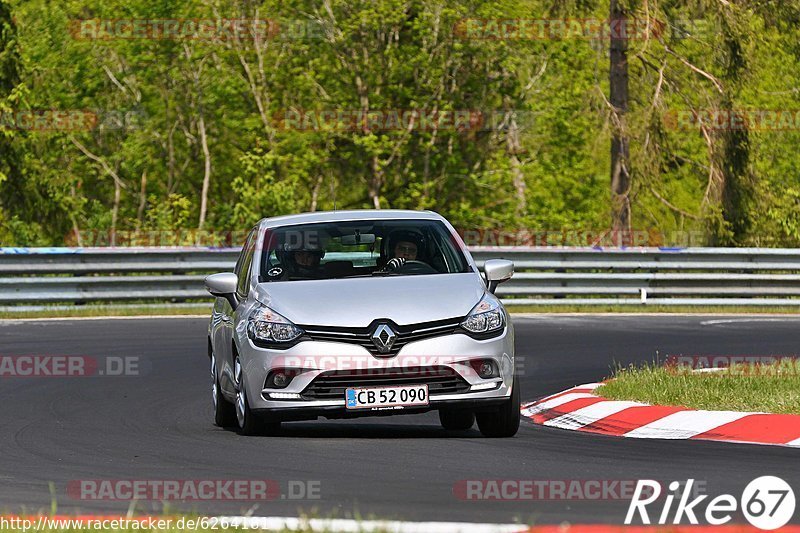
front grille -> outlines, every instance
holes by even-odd
[[[306,332],[306,337],[313,340],[356,344],[365,348],[372,354],[378,357],[389,357],[394,356],[408,343],[454,333],[460,331],[459,326],[461,318],[443,320],[399,326],[390,320],[383,319],[375,320],[368,326],[364,328],[335,327],[331,326],[314,326],[298,325]],[[396,339],[389,352],[381,353],[370,338],[379,324],[388,324],[398,337]]]
[[[346,388],[378,387],[389,386],[418,385],[428,384],[429,396],[467,392],[471,386],[451,368],[443,366],[389,369],[370,369],[327,371],[316,377],[301,394],[302,398],[308,400],[344,400]]]

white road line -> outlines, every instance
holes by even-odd
[[[584,407],[572,412],[550,420],[543,423],[543,425],[565,429],[577,429],[617,413],[631,407],[639,407],[645,405],[641,403],[628,401],[605,401]]]
[[[600,383],[589,383],[586,384],[575,386],[563,391],[544,397],[538,400],[538,402],[542,402],[563,394],[567,393],[578,392],[584,392],[593,391],[603,385]]]
[[[563,312],[565,313],[551,312],[534,313],[528,312],[515,312],[513,306],[508,306],[507,309],[513,318],[538,319],[567,318],[588,318],[623,317],[627,318],[646,317],[670,317],[687,318],[710,317],[751,317],[755,318],[762,317],[773,317],[800,318],[797,314],[777,313],[727,313],[689,312],[677,313],[639,312]]]
[[[263,517],[230,516],[214,518],[221,529],[226,529],[231,526],[238,526],[247,529],[257,529],[271,531],[284,531],[288,530],[341,532],[345,533],[376,532],[399,533],[514,533],[528,531],[528,526],[520,524],[493,524],[454,522],[419,522],[358,520],[340,519],[311,519],[288,517]]]
[[[557,396],[572,392],[579,391],[584,392],[589,391],[593,391],[603,385],[603,383],[587,383],[589,384],[578,385],[562,391],[549,395],[543,397],[533,401],[523,402],[523,406],[530,406],[542,402],[546,401]]]
[[[583,384],[573,388],[578,389],[583,389],[585,388],[594,390],[604,385],[602,384],[604,383],[589,383],[587,384]]]
[[[679,411],[628,432],[623,436],[635,438],[687,439],[755,413],[724,411],[700,411]]]
[[[792,441],[786,444],[789,446],[796,447],[800,447],[800,438],[797,439]]]
[[[700,322],[701,325],[714,325],[736,323],[759,322],[778,322],[795,321],[800,320],[800,316],[788,316],[784,315],[779,317],[759,317],[737,318],[710,320]]]
[[[568,393],[561,396],[532,405],[526,407],[521,410],[522,416],[530,416],[538,413],[577,399],[596,397],[590,393]]]

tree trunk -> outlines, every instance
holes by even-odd
[[[167,164],[168,172],[167,191],[167,195],[173,193],[176,171],[175,149],[174,146],[174,133],[178,125],[177,122],[169,129],[168,140],[168,159]]]
[[[752,180],[749,169],[750,149],[749,132],[746,125],[741,129],[732,129],[722,132],[722,145],[720,167],[723,175],[722,190],[720,196],[723,217],[726,223],[725,233],[715,235],[715,246],[742,246],[749,232],[751,224],[748,208],[748,199],[754,196]],[[735,113],[732,103],[728,103],[724,108],[730,115]]]
[[[74,210],[70,210],[70,218],[72,225],[73,229],[73,233],[78,247],[82,247],[84,246],[82,237],[81,233]],[[74,184],[70,187],[71,197],[75,200],[76,198],[76,190]]]
[[[121,185],[119,181],[115,181],[114,188],[114,200],[112,212],[112,217],[110,242],[111,246],[116,246],[116,233],[118,218],[120,204],[121,194]]]
[[[368,194],[374,209],[381,209],[380,196],[383,178],[383,173],[380,167],[380,162],[378,156],[376,155],[372,157],[372,174],[369,187]]]
[[[139,231],[143,224],[144,213],[146,202],[146,186],[147,182],[146,171],[145,169],[142,173],[139,198],[139,203],[137,211],[137,223],[136,230]]]
[[[198,230],[202,230],[206,219],[207,207],[207,199],[211,176],[211,158],[208,144],[205,124],[203,114],[200,112],[198,126],[201,138],[201,144],[204,156],[204,177],[202,186],[201,199],[200,214],[198,226]]]
[[[715,200],[721,204],[724,224],[716,228],[712,237],[712,246],[743,246],[752,224],[751,216],[748,207],[748,199],[754,197],[754,185],[750,167],[750,138],[747,121],[741,120],[742,128],[724,128],[718,135],[721,149],[717,150],[719,157],[717,164],[721,171],[722,178]],[[735,100],[741,91],[746,73],[748,57],[737,33],[725,23],[722,27],[725,42],[726,68],[722,74],[725,90],[720,106],[727,115],[732,117],[737,113]]]
[[[631,186],[629,167],[629,144],[625,124],[625,116],[628,106],[628,83],[627,38],[626,32],[627,17],[618,0],[610,0],[610,23],[612,27],[610,43],[610,102],[613,108],[613,128],[611,144],[611,189],[612,229],[615,239],[624,244],[628,244],[630,239],[630,222],[631,212],[629,195]]]
[[[323,175],[321,172],[316,178],[312,189],[312,193],[310,209],[311,213],[317,211],[319,193],[323,180]]]
[[[516,196],[516,203],[515,212],[517,217],[524,216],[527,210],[527,186],[518,155],[522,150],[519,138],[519,129],[515,118],[511,116],[508,122],[508,129],[506,137],[506,144],[507,152],[510,158],[512,178]]]

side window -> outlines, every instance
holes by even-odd
[[[253,229],[250,233],[244,245],[235,269],[238,279],[237,293],[240,298],[246,298],[249,288],[249,276],[255,249],[256,238],[257,234],[257,229]]]
[[[247,249],[252,236],[252,231],[245,240],[246,241],[242,244],[242,248],[233,271],[238,277],[242,270],[242,264],[243,264]]]

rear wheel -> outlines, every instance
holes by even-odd
[[[471,428],[475,422],[475,415],[472,411],[458,410],[439,410],[439,417],[442,427],[447,430],[466,430]]]
[[[229,402],[222,394],[217,373],[216,362],[215,356],[212,351],[211,358],[212,392],[212,398],[214,410],[214,424],[220,427],[232,427],[237,425],[237,419],[234,405]]]
[[[511,397],[501,405],[496,410],[487,412],[477,413],[477,417],[478,428],[484,436],[495,438],[512,437],[517,433],[520,423],[520,390],[518,378],[515,376],[513,381]]]
[[[245,380],[244,372],[239,359],[237,355],[234,367],[235,379],[237,390],[235,411],[239,434],[248,436],[275,433],[280,427],[280,422],[265,422],[252,413],[246,393]]]

